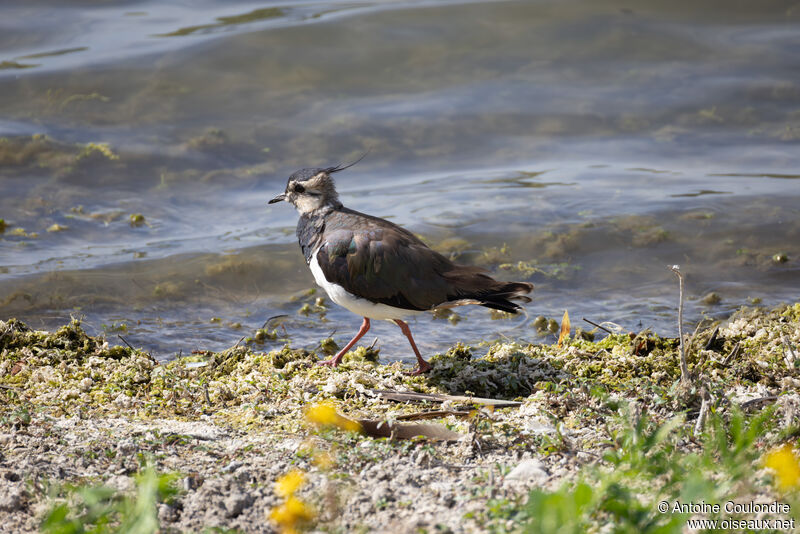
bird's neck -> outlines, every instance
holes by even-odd
[[[307,264],[310,262],[314,253],[322,243],[326,220],[326,216],[335,210],[332,208],[325,209],[321,208],[309,213],[302,213],[299,219],[296,231],[297,236]]]
[[[294,205],[301,216],[312,218],[323,217],[333,211],[343,207],[337,197],[330,198],[330,197],[323,200],[315,198],[303,198]]]

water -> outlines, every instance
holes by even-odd
[[[464,2],[384,1],[362,2],[106,2],[43,1],[0,4],[0,216],[8,225],[0,237],[0,318],[15,316],[43,329],[80,316],[90,330],[118,334],[164,359],[194,350],[225,348],[279,314],[281,338],[263,346],[313,346],[332,332],[341,344],[357,329],[360,319],[334,305],[322,316],[297,314],[314,284],[293,237],[296,214],[286,205],[266,206],[296,168],[346,163],[369,150],[368,158],[336,177],[345,205],[399,222],[463,263],[482,264],[503,278],[533,281],[537,286],[528,316],[494,321],[484,308],[462,309],[458,325],[424,316],[411,323],[421,350],[428,355],[454,344],[503,337],[528,341],[540,340],[530,323],[537,314],[559,318],[567,308],[574,323],[612,321],[631,331],[649,327],[668,335],[676,331],[677,280],[667,267],[678,263],[687,277],[687,325],[707,316],[720,317],[756,298],[767,304],[797,299],[800,281],[800,7],[794,2]],[[399,329],[387,323],[373,327],[387,358],[413,359]],[[712,291],[722,300],[714,305],[702,299]],[[132,224],[133,214],[144,215],[143,224]]]

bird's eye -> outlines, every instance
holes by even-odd
[[[304,193],[305,191],[305,187],[299,184],[295,184],[294,189],[295,192],[300,193]]]

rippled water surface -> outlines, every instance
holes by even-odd
[[[286,204],[266,205],[296,168],[344,163],[370,150],[365,160],[336,177],[344,205],[401,223],[459,262],[483,265],[505,279],[531,280],[537,287],[528,318],[496,319],[483,308],[459,309],[460,323],[420,316],[411,325],[426,355],[454,344],[498,338],[539,339],[531,323],[536,314],[559,318],[567,308],[574,323],[612,321],[631,331],[647,327],[669,334],[676,331],[677,282],[666,266],[679,263],[687,277],[687,325],[705,315],[720,317],[756,298],[767,304],[796,299],[800,288],[800,3],[788,2],[565,1],[471,2],[380,1],[310,2],[20,0],[0,4],[0,219],[0,318],[16,316],[36,327],[51,327],[80,316],[91,330],[118,334],[164,358],[199,349],[218,349],[231,345],[278,314],[280,338],[263,346],[313,346],[332,332],[341,344],[356,330],[360,319],[333,305],[320,314],[307,290],[315,286],[294,238],[295,212]],[[386,322],[375,327],[386,357],[409,359],[410,352],[398,329]],[[296,313],[308,302],[311,314]]]

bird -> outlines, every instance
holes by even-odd
[[[361,327],[352,339],[330,359],[317,363],[333,367],[338,366],[344,356],[368,331],[372,320],[387,320],[397,325],[408,340],[417,360],[417,368],[406,374],[417,375],[430,371],[433,367],[421,356],[405,318],[424,312],[472,304],[512,313],[522,312],[522,306],[512,301],[529,302],[533,284],[526,282],[506,282],[494,280],[483,268],[457,264],[429,247],[411,232],[387,220],[344,207],[336,191],[333,175],[355,165],[360,159],[352,163],[324,168],[306,168],[298,170],[290,175],[284,192],[269,200],[268,205],[284,201],[293,205],[299,214],[296,232],[301,250],[315,280],[333,302],[362,317]]]

